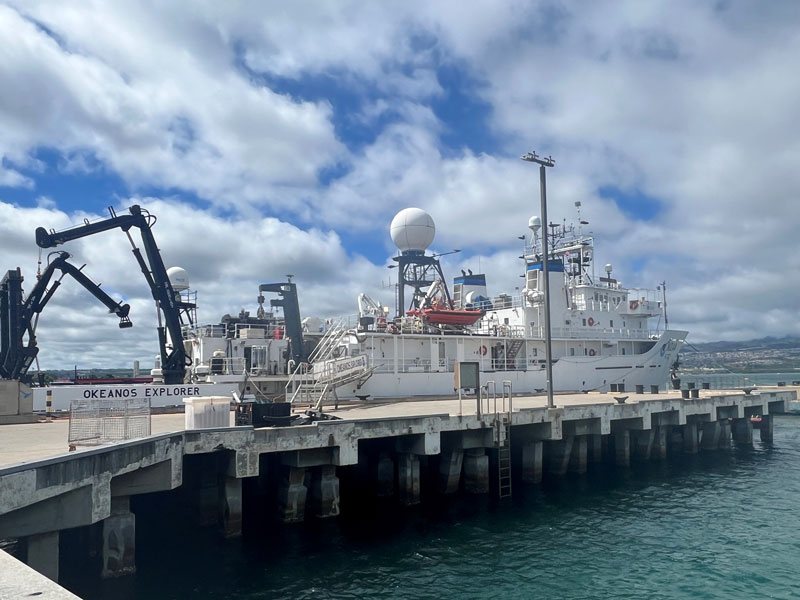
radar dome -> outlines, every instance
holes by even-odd
[[[539,216],[532,216],[529,220],[528,226],[532,231],[537,232],[541,227],[541,220]]]
[[[430,215],[422,209],[412,207],[401,210],[393,219],[390,226],[390,235],[396,246],[402,251],[424,251],[433,241],[435,234],[435,224]]]
[[[179,292],[184,291],[189,289],[189,280],[187,272],[183,268],[175,266],[167,269],[167,275],[174,291]]]

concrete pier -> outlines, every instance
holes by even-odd
[[[114,577],[135,570],[136,515],[131,510],[131,497],[175,490],[188,507],[197,507],[198,522],[221,529],[223,535],[237,536],[247,524],[242,507],[263,506],[264,515],[290,524],[309,518],[330,518],[347,510],[346,499],[394,496],[407,506],[422,502],[422,491],[485,493],[491,491],[487,450],[494,453],[498,423],[492,413],[477,414],[476,407],[448,398],[421,401],[355,405],[331,412],[339,418],[295,427],[265,428],[241,427],[163,432],[144,439],[66,453],[66,422],[17,426],[3,431],[5,441],[0,447],[0,539],[15,538],[27,541],[28,563],[57,580],[61,531],[96,526],[103,576]],[[605,457],[622,467],[629,467],[632,457],[643,460],[664,459],[669,451],[696,453],[729,446],[731,433],[738,443],[753,444],[752,416],[761,415],[760,432],[762,441],[772,440],[774,414],[785,412],[789,403],[797,401],[795,390],[763,391],[759,394],[727,393],[701,390],[697,399],[670,393],[638,395],[621,405],[609,394],[557,395],[557,408],[548,408],[544,397],[514,397],[510,426],[512,477],[539,484],[544,468],[553,476],[590,471]],[[173,419],[182,428],[184,415],[164,415]],[[22,456],[38,460],[17,464]],[[158,431],[159,417],[154,417],[154,431]],[[340,487],[352,486],[340,497]],[[50,447],[42,440],[54,439]]]

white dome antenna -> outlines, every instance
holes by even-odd
[[[390,234],[393,241],[401,252],[423,252],[430,246],[435,236],[435,225],[431,216],[422,209],[412,207],[401,210],[393,219],[390,226]]]
[[[533,216],[529,219],[528,228],[531,229],[536,235],[541,228],[541,220],[539,216]]]
[[[180,292],[188,290],[190,286],[187,272],[181,267],[174,266],[167,269],[167,275],[174,292]]]

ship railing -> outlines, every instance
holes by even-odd
[[[212,375],[243,375],[246,371],[246,360],[242,357],[216,357],[211,359],[210,364],[210,371]]]
[[[637,339],[642,340],[651,339],[655,332],[648,329],[630,328],[600,328],[596,327],[590,328],[562,328],[552,328],[551,333],[553,338],[572,339]],[[531,332],[531,337],[544,338],[544,327],[534,327]]]
[[[499,337],[520,338],[524,338],[526,334],[526,328],[523,326],[508,325],[495,323],[491,319],[487,320],[485,319],[480,322],[480,327],[472,330],[479,334]]]
[[[265,325],[253,324],[237,323],[234,328],[234,334],[236,338],[249,339],[283,339],[284,335],[284,327],[272,324]]]
[[[226,326],[219,324],[197,324],[193,325],[184,325],[182,328],[182,334],[184,339],[200,338],[204,337],[217,338],[224,338],[226,334]]]

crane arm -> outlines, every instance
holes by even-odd
[[[120,318],[119,328],[127,328],[133,326],[128,317],[130,308],[128,304],[121,304],[115,301],[77,267],[68,262],[69,254],[65,252],[59,252],[57,257],[51,261],[25,300],[21,304],[16,312],[16,323],[14,329],[16,334],[6,350],[3,363],[0,367],[0,375],[10,379],[18,379],[24,377],[38,354],[35,319],[42,311],[58,289],[64,276],[69,275],[102,302],[111,312]],[[56,270],[61,271],[62,276],[48,287]],[[26,332],[28,336],[27,344],[23,341]]]
[[[95,222],[86,222],[82,225],[58,232],[40,227],[36,229],[36,243],[43,248],[49,248],[74,240],[117,228],[122,229],[128,236],[133,247],[133,253],[150,289],[164,322],[162,326],[160,315],[158,331],[162,368],[165,384],[182,383],[185,377],[186,357],[183,343],[181,310],[192,310],[195,305],[178,301],[151,230],[156,218],[138,205],[132,205],[127,215],[118,215],[110,208],[110,218]],[[128,231],[134,227],[139,229],[146,259],[135,245]]]

